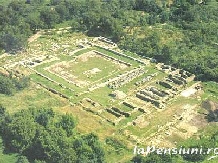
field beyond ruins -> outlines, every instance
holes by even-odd
[[[184,70],[175,68],[171,66],[160,63],[156,63],[152,58],[142,58],[138,55],[127,51],[123,51],[115,44],[109,40],[103,37],[95,38],[88,37],[80,33],[69,33],[66,28],[60,30],[41,32],[40,37],[30,42],[27,51],[15,56],[7,55],[2,58],[1,63],[3,65],[1,71],[11,71],[18,76],[22,74],[31,76],[31,86],[18,95],[3,100],[3,105],[7,107],[10,112],[14,112],[13,105],[8,105],[16,98],[20,100],[17,109],[26,108],[30,105],[36,106],[51,107],[57,111],[71,113],[77,118],[78,124],[77,128],[79,132],[87,133],[92,132],[98,135],[101,141],[107,142],[105,146],[108,157],[112,163],[117,160],[126,161],[132,157],[132,149],[137,143],[141,146],[151,145],[173,147],[181,140],[189,138],[197,132],[206,122],[198,113],[201,103],[206,97],[202,96],[201,83],[193,81],[194,75]],[[111,140],[119,142],[119,148],[115,147],[106,140]]]

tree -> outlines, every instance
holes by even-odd
[[[58,126],[62,127],[66,132],[67,134],[67,136],[71,136],[73,134],[73,130],[75,126],[75,122],[72,116],[73,115],[65,114],[67,115],[62,115],[61,118],[60,123],[59,121]]]
[[[38,160],[34,160],[34,163],[47,163],[44,161]]]
[[[71,27],[72,32],[81,31],[82,30],[81,27],[80,23],[76,20],[72,20],[70,24],[72,28]]]
[[[20,155],[22,156],[19,156],[17,161],[15,162],[18,163],[29,163],[28,159],[24,156]]]
[[[159,14],[162,10],[160,6],[154,1],[146,0],[137,0],[136,3],[136,8],[134,9],[139,10],[143,10],[149,13],[154,13]]]
[[[5,116],[6,112],[6,108],[4,107],[0,104],[0,119]]]
[[[61,0],[50,0],[50,5],[54,6],[58,5],[63,1]]]
[[[17,90],[22,90],[30,85],[30,78],[25,76],[21,77],[20,79],[14,78],[13,77],[12,81],[14,84]]]
[[[156,14],[150,14],[147,21],[149,25],[155,25],[153,24],[157,23],[157,18]]]
[[[104,155],[105,155],[104,151],[101,146],[99,142],[98,138],[95,134],[91,133],[83,136],[82,137],[82,138],[86,145],[88,145],[92,150],[90,154],[91,154],[91,159],[95,160],[95,162],[104,162]]]
[[[15,12],[18,13],[20,15],[24,15],[24,14],[26,11],[26,7],[24,3],[20,1],[11,1],[8,6],[8,8],[12,9],[14,13]]]
[[[36,113],[35,115],[34,113],[35,120],[38,124],[43,126],[46,127],[47,127],[51,119],[53,119],[55,115],[54,111],[51,109],[39,109],[41,110],[37,110]]]
[[[125,9],[130,10],[135,8],[136,2],[135,0],[127,0],[129,1],[123,0],[119,0],[120,6],[120,8],[124,8]]]
[[[40,12],[40,19],[44,24],[44,28],[53,28],[55,24],[59,22],[60,18],[59,20],[59,16],[58,14],[54,9],[50,8],[43,8]]]
[[[22,110],[12,115],[3,119],[3,123],[2,127],[4,131],[0,133],[3,139],[4,144],[7,151],[12,152],[17,152],[25,157],[20,157],[19,162],[26,162],[26,156],[29,160],[37,162],[43,161],[50,162],[65,162],[69,163],[82,162],[94,162],[99,163],[104,162],[104,152],[99,141],[97,136],[93,134],[83,135],[77,134],[79,133],[72,134],[71,131],[75,126],[75,122],[71,115],[56,115],[52,109],[30,109],[26,110]],[[5,110],[0,108],[3,116]]]
[[[167,22],[169,19],[169,13],[165,11],[163,11],[160,16],[160,22],[163,23]]]
[[[55,10],[58,14],[60,18],[60,21],[64,22],[62,21],[67,20],[68,20],[70,15],[69,14],[69,9],[65,6],[66,5],[62,3],[58,5],[55,7]]]
[[[12,121],[4,127],[4,132],[5,132],[3,136],[6,141],[5,143],[7,144],[7,148],[11,149],[11,150],[22,154],[22,153],[30,147],[35,137],[37,126],[37,125],[34,121],[33,117],[32,117],[25,113],[19,113],[23,116],[15,115],[12,117]],[[23,118],[24,117],[26,118]]]
[[[187,139],[186,141],[182,142],[179,144],[178,143],[178,148],[182,148],[180,147],[187,149],[185,150],[195,148],[201,149],[202,147],[202,153],[208,152],[206,151],[208,150],[206,149],[211,148],[215,146],[214,142],[210,140],[210,137],[208,140],[208,137],[202,137],[201,139],[197,140],[193,138]],[[204,154],[188,153],[186,154],[181,154],[182,158],[187,161],[194,162],[201,162],[208,156]]]
[[[98,23],[100,19],[100,14],[95,12],[96,11],[89,11],[82,14],[83,25],[84,24],[88,29],[88,30],[92,28],[93,26],[98,25]]]
[[[29,13],[26,19],[26,21],[29,25],[31,30],[34,32],[36,32],[36,30],[38,30],[42,27],[42,23],[39,17],[39,12],[33,12]]]
[[[152,153],[146,156],[146,157],[139,155],[138,155],[134,157],[133,156],[132,162],[135,163],[172,163],[172,159],[170,155],[164,154],[160,155],[155,153]]]
[[[170,63],[171,59],[171,55],[170,48],[167,46],[165,44],[161,50],[161,53],[159,54],[154,55],[155,59],[159,62],[168,63]]]
[[[12,95],[14,91],[14,86],[11,80],[8,78],[2,75],[0,75],[0,92],[1,94]]]
[[[7,114],[6,113],[6,108],[4,107],[0,104],[0,134],[4,133],[3,132],[3,128],[5,127],[3,127],[5,119]]]
[[[4,32],[0,32],[0,40],[1,38],[0,47],[1,47],[7,52],[14,52],[20,50],[26,46],[26,41],[27,43],[26,38],[28,37],[21,34],[18,32],[16,31],[20,29],[17,27],[5,27],[4,30]]]

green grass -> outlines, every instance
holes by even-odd
[[[155,83],[156,84],[151,85],[161,90],[167,90],[169,89],[159,84]],[[171,82],[170,84],[172,85]]]
[[[89,60],[84,62],[80,61],[79,62],[75,61],[75,63],[72,63],[69,68],[66,68],[66,71],[71,74],[77,77],[79,81],[87,81],[91,83],[95,83],[95,84],[107,81],[109,78],[113,78],[120,74],[132,69],[134,67],[128,67],[124,69],[122,69],[116,64],[112,62],[101,57],[91,57],[87,59]],[[40,65],[35,68],[37,71],[66,86],[73,89],[76,92],[81,92],[88,88],[87,87],[81,88],[77,87],[72,84],[69,83],[60,77],[54,74],[50,73],[46,70],[44,68],[57,63],[61,61],[58,60],[51,62]],[[44,79],[41,77],[37,77],[37,75],[32,75],[33,79],[36,79],[33,81],[39,81],[48,86],[50,86],[61,92],[65,91],[64,92],[63,94],[67,94],[68,96],[72,93],[71,92],[62,90],[60,90],[60,86],[49,81],[45,81],[48,79]],[[104,103],[108,103],[108,101],[105,101],[102,97],[102,95],[100,99],[98,93],[103,94],[105,94],[105,96],[108,96],[107,92],[108,92],[107,88],[105,88],[106,92],[100,91],[103,89],[101,89],[95,93],[91,93],[91,97],[99,99],[97,101],[103,102]],[[82,74],[86,71],[93,69],[93,68],[97,68],[101,70],[102,71],[92,75],[88,75]],[[70,61],[75,58],[74,57],[65,55],[63,57],[63,54],[60,58],[62,62],[63,61]],[[83,49],[75,53],[76,56],[87,52],[91,50],[92,49]],[[116,56],[118,55],[114,54],[112,54]]]
[[[16,163],[18,159],[17,158],[18,154],[13,154],[15,153],[11,154],[4,154],[2,147],[3,149],[2,145],[1,147],[2,143],[0,146],[0,163]]]
[[[130,117],[127,117],[119,122],[118,126],[121,127],[125,126],[125,124],[126,126],[128,122],[133,122],[137,117],[138,116],[142,114],[142,113],[138,111],[133,113],[132,113]],[[134,128],[138,128],[139,127],[131,126]]]
[[[184,105],[188,104],[193,105],[197,104],[200,105],[199,101],[192,97],[186,98],[179,96],[169,101],[164,110],[162,111],[157,110],[146,102],[138,101],[135,99],[128,99],[128,101],[139,106],[151,111],[151,114],[145,114],[144,120],[150,122],[148,126],[141,128],[132,125],[125,128],[124,127],[129,122],[135,120],[137,116],[143,114],[138,111],[120,121],[118,125],[114,126],[106,122],[105,119],[84,110],[78,105],[70,107],[69,102],[77,104],[84,98],[89,98],[101,105],[101,106],[95,108],[89,104],[85,104],[96,112],[99,109],[109,108],[114,106],[124,111],[132,111],[132,109],[119,103],[126,99],[119,100],[108,95],[114,91],[106,86],[86,93],[88,87],[81,88],[69,83],[62,78],[43,69],[62,61],[70,61],[75,59],[75,57],[83,54],[92,50],[96,50],[105,54],[132,64],[132,66],[122,70],[117,70],[120,68],[114,62],[98,57],[89,58],[88,61],[75,63],[73,61],[71,67],[65,69],[65,70],[78,77],[78,80],[89,81],[91,85],[100,83],[105,81],[109,78],[113,78],[120,74],[124,74],[126,70],[130,70],[140,65],[139,63],[130,59],[115,54],[100,48],[92,47],[87,49],[82,49],[71,56],[67,55],[63,52],[63,48],[55,52],[48,52],[60,58],[59,60],[37,66],[34,69],[67,87],[74,89],[76,92],[72,92],[67,89],[64,89],[57,84],[37,75],[34,73],[30,76],[33,82],[38,82],[46,86],[54,89],[61,93],[73,98],[69,100],[65,100],[60,97],[49,92],[45,89],[35,85],[29,88],[17,93],[13,96],[9,96],[0,95],[1,103],[7,108],[9,112],[15,112],[21,109],[25,109],[29,107],[38,107],[53,108],[57,111],[64,112],[70,112],[76,117],[78,117],[78,128],[83,133],[92,132],[97,134],[102,142],[104,143],[104,139],[108,136],[114,135],[124,142],[130,148],[127,150],[115,151],[113,147],[105,146],[107,162],[124,162],[132,157],[131,145],[135,143],[135,140],[130,140],[120,131],[129,130],[131,134],[135,135],[139,138],[145,138],[157,131],[157,125],[164,125],[171,120],[173,115],[176,113],[181,113]],[[128,97],[134,97],[137,90],[147,87],[151,85],[159,86],[154,83],[158,80],[164,80],[162,79],[168,75],[155,69],[155,64],[146,65],[144,70],[148,70],[148,72],[117,89],[122,91],[128,95]],[[53,36],[46,36],[41,38],[36,42],[31,43],[32,46],[39,43],[44,44],[44,49],[45,51],[51,48],[52,43],[56,43],[59,45],[65,44],[72,36],[75,40],[81,37],[77,34],[65,34],[59,37],[60,36],[54,34]],[[217,99],[218,95],[218,86],[214,83],[209,82],[203,84],[205,92],[203,96],[205,99],[210,98]],[[135,86],[135,82],[142,80],[145,76],[158,72],[158,76],[154,77],[151,81],[147,82],[140,86]],[[93,68],[97,68],[103,70],[89,78],[82,73]],[[117,119],[115,116],[105,111],[101,114],[107,118],[113,120]],[[138,58],[134,53],[128,52],[123,53]],[[180,138],[175,136],[169,139],[171,142]],[[75,49],[77,49],[74,44],[72,47],[68,48],[71,52]],[[111,73],[114,69],[117,72]],[[36,49],[41,47],[34,46]],[[194,83],[192,81],[190,85]],[[98,79],[105,78],[102,80]]]
[[[71,21],[64,21],[63,23],[57,24],[56,23],[55,28],[63,28],[71,26]]]
[[[82,89],[77,87],[73,84],[68,83],[66,80],[65,80],[58,76],[54,74],[50,73],[42,68],[36,68],[38,72],[42,73],[43,74],[57,82],[62,84],[69,88],[70,88],[76,91],[80,90]]]
[[[39,83],[44,85],[50,88],[54,89],[63,94],[68,96],[69,97],[74,95],[76,93],[71,91],[72,90],[62,88],[62,87],[44,78],[37,75],[38,74],[33,74],[29,76],[31,77],[31,79],[35,82],[39,82]]]
[[[82,74],[85,71],[89,70],[93,68],[98,68],[103,71],[95,75],[94,74],[90,81],[95,81],[103,77],[108,75],[111,71],[119,69],[119,66],[115,64],[112,62],[100,57],[91,57],[85,62],[81,62],[73,64],[68,70],[72,70],[74,71],[73,74],[81,79],[88,80],[90,80]],[[48,73],[43,69],[45,68],[56,63],[61,62],[56,60],[51,62],[42,64],[36,67],[35,69],[45,74],[46,73]],[[90,51],[92,49],[82,49],[74,54],[74,56],[78,56],[85,53]],[[75,57],[63,55],[60,57],[61,61],[70,61]],[[128,68],[124,71],[131,69],[132,68]],[[103,63],[105,64],[102,64]]]
[[[89,50],[93,50],[93,48],[85,48],[87,49],[82,49],[75,53],[74,54],[73,56],[78,56],[85,53],[91,51]]]
[[[119,119],[114,115],[112,114],[107,112],[106,110],[105,112],[101,113],[101,116],[111,121],[112,122],[117,119]]]
[[[0,94],[0,98],[1,102],[0,102],[7,110],[10,113],[16,112],[22,109],[26,109],[31,107],[42,108],[51,108],[62,107],[66,105],[67,105],[66,100],[64,100],[60,97],[58,95],[54,95],[46,90],[39,87],[32,83],[30,87],[16,93],[12,96],[8,96]]]
[[[140,59],[139,55],[131,52],[129,51],[125,51],[127,50],[123,51],[123,53],[127,55],[135,58],[139,58]]]
[[[146,65],[145,70],[148,70],[148,72],[134,79],[128,83],[120,87],[119,90],[121,90],[126,93],[128,94],[132,94],[133,92],[134,91],[140,88],[138,87],[140,86],[136,86],[135,83],[140,81],[147,76],[151,75],[152,74],[158,72],[158,76],[154,77],[153,78],[151,81],[146,82],[139,87],[143,87],[143,88],[147,86],[148,85],[152,85],[150,84],[156,81],[157,80],[161,80],[164,76],[165,78],[166,74],[162,73],[157,70],[154,69],[153,66],[147,66]]]
[[[116,150],[111,146],[107,145],[107,146],[105,145],[106,150],[105,154],[106,158],[106,162],[108,163],[123,162],[127,163],[127,161],[132,159],[133,155],[133,154],[132,150],[128,150],[121,148],[123,149]]]
[[[4,149],[1,137],[0,140],[0,163],[13,163],[17,162],[17,158],[18,154],[12,153],[14,154],[6,154],[4,153]]]
[[[96,101],[102,105],[103,106],[112,106],[110,105],[115,104],[111,102],[111,99],[114,99],[108,95],[113,92],[112,91],[112,90],[107,87],[103,87],[98,89],[97,89],[92,92],[88,93],[90,94],[85,94],[80,97],[80,98],[85,97],[91,98],[92,100]]]
[[[123,111],[128,112],[132,111],[133,109],[123,104],[119,105],[117,105],[118,108]]]
[[[75,59],[75,57],[74,56],[64,55],[58,55],[58,57],[59,57],[61,61],[70,61]]]
[[[210,81],[212,82],[202,82],[202,84],[204,92],[203,98],[204,100],[209,99],[209,100],[218,101],[218,83],[214,82]]]
[[[98,47],[94,47],[94,49],[105,54],[109,56],[111,56],[118,59],[132,64],[133,67],[138,67],[139,65],[139,63],[128,58],[121,56],[118,55],[105,49]]]
[[[79,62],[71,64],[70,67],[65,69],[65,70],[71,74],[75,75],[79,80],[91,82],[91,83],[101,79],[112,74],[110,73],[113,72],[115,70],[120,71],[119,68],[119,66],[115,64],[110,61],[103,59],[105,58],[97,57],[92,57],[88,58],[88,61],[84,62]],[[94,68],[98,68],[100,71],[95,74],[91,74],[86,71],[91,70]],[[83,73],[87,72],[87,75]],[[107,80],[106,78],[105,80]]]

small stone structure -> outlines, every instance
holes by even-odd
[[[140,67],[133,70],[129,71],[128,72],[117,77],[113,79],[109,80],[108,87],[114,89],[118,88],[127,83],[131,81],[137,77],[138,77],[144,74],[145,73],[144,68],[145,67]]]

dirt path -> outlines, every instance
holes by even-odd
[[[181,93],[180,92],[181,96],[186,97],[188,97],[196,93],[197,91],[197,89],[195,87],[201,83],[199,82],[198,82],[194,84],[185,90],[184,89]]]
[[[28,39],[29,44],[30,43],[34,41],[42,35],[42,33],[43,32],[39,31],[38,32],[29,38]]]

